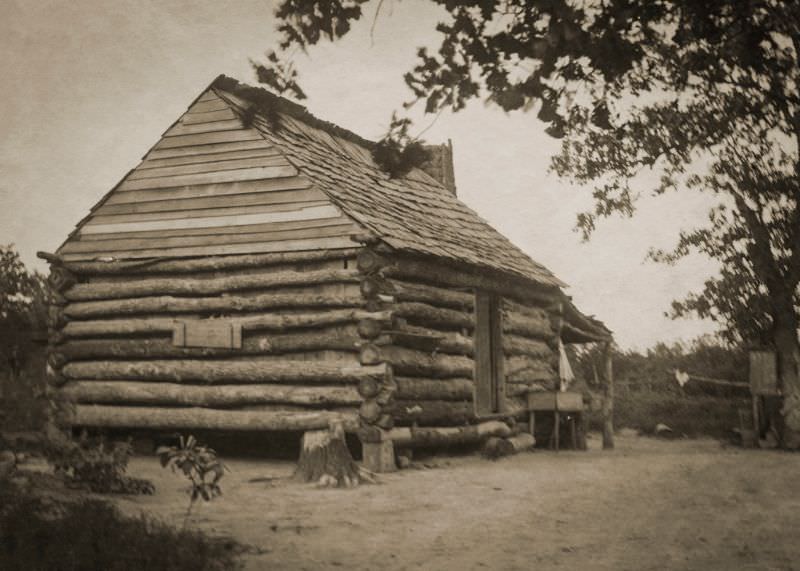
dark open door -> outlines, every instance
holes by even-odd
[[[476,385],[475,406],[477,415],[486,415],[504,411],[504,387],[502,337],[502,327],[500,309],[500,299],[495,295],[481,291],[477,291],[475,309],[476,326],[474,335],[475,347],[475,381]]]

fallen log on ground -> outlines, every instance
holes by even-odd
[[[393,440],[396,446],[411,447],[444,446],[463,444],[478,443],[491,436],[508,436],[511,431],[508,425],[501,421],[488,421],[475,425],[456,427],[404,427],[394,428],[388,432],[388,437]]]

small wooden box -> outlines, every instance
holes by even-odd
[[[380,473],[393,472],[397,470],[395,459],[393,441],[389,439],[378,442],[366,442],[362,443],[362,450],[363,464],[366,469],[376,473]]]
[[[242,345],[241,325],[227,320],[189,320],[176,323],[173,332],[173,345],[181,347],[196,347],[240,349]]]
[[[528,409],[532,411],[552,411],[556,410],[570,412],[580,412],[584,410],[583,397],[582,393],[572,392],[545,392],[540,391],[528,393]]]
[[[749,355],[750,359],[750,368],[749,372],[751,392],[755,395],[779,395],[780,391],[778,385],[777,362],[775,353],[767,351],[751,351]]]

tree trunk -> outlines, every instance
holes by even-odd
[[[353,487],[361,483],[364,475],[352,458],[344,439],[344,430],[342,424],[337,422],[332,422],[328,430],[320,430],[305,432],[302,441],[302,447],[298,464],[294,474],[294,479],[303,482],[315,482],[322,487]]]
[[[798,321],[790,304],[784,304],[788,306],[774,317],[774,335],[780,381],[780,385],[784,398],[782,411],[783,419],[782,443],[784,448],[792,450],[800,449],[800,346],[798,342]]]

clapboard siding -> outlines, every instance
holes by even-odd
[[[251,158],[270,157],[279,156],[280,153],[276,147],[265,147],[256,149],[237,151],[232,151],[209,154],[195,155],[191,155],[180,157],[157,159],[147,159],[136,168],[137,172],[145,170],[155,169],[165,167],[188,165],[200,163],[205,163],[237,160]]]
[[[159,219],[155,220],[135,220],[126,222],[110,223],[97,223],[93,221],[82,228],[81,234],[98,233],[105,233],[121,231],[136,231],[168,229],[234,226],[238,225],[296,220],[303,220],[334,217],[341,213],[332,205],[324,204],[307,207],[288,210],[282,209],[253,213],[251,208],[238,209],[226,209],[222,215],[200,217]],[[237,210],[236,215],[228,211]],[[220,212],[214,211],[215,215]]]
[[[223,255],[320,250],[339,249],[348,249],[353,247],[354,242],[348,237],[335,237],[280,241],[275,242],[209,246],[205,247],[163,248],[156,249],[120,252],[115,253],[111,256],[118,259],[139,259],[165,257],[193,257]],[[95,259],[99,255],[90,253],[78,253],[74,254],[63,254],[62,258],[66,261],[82,261]],[[110,255],[104,253],[104,257]]]
[[[186,113],[181,120],[181,124],[186,125],[201,123],[206,123],[216,121],[225,121],[237,119],[237,115],[233,111],[226,107],[224,107],[218,110],[214,110],[203,112],[197,112],[191,111]]]
[[[162,149],[153,149],[147,154],[146,159],[172,158],[176,157],[191,156],[234,151],[271,148],[271,146],[267,141],[263,140],[230,141],[199,146],[192,146],[174,147]]]
[[[185,211],[179,211],[103,216],[94,216],[90,222],[86,224],[84,228],[100,225],[145,222],[163,220],[171,220],[195,218],[213,218],[246,214],[273,213],[299,211],[312,208],[319,210],[319,206],[324,208],[325,217],[329,217],[329,213],[336,212],[327,200],[311,202],[278,204],[240,207],[201,209]]]
[[[255,130],[238,128],[230,130],[207,133],[180,135],[161,139],[154,149],[164,149],[176,147],[181,147],[222,143],[229,142],[261,140],[262,138]]]
[[[80,236],[80,241],[97,241],[130,238],[150,238],[179,236],[231,234],[270,232],[304,228],[315,228],[348,224],[354,232],[356,227],[349,219],[343,216],[330,218],[293,221],[223,227],[186,229],[110,233],[94,234],[84,234]]]
[[[68,260],[86,260],[98,257],[131,258],[216,255],[311,250],[319,248],[349,248],[354,245],[350,237],[362,229],[335,206],[326,195],[302,176],[283,154],[254,128],[244,126],[229,104],[210,91],[196,101],[180,119],[172,125],[136,168],[96,207],[58,252]]]
[[[117,189],[118,191],[139,190],[175,187],[194,185],[254,180],[288,177],[297,175],[298,171],[288,163],[284,165],[252,168],[187,175],[183,175],[167,177],[149,178],[141,180],[134,180],[126,179]]]
[[[230,110],[230,108],[224,101],[217,97],[206,101],[199,101],[192,105],[187,114],[194,113],[200,113],[213,112],[221,110]]]
[[[205,133],[210,133],[220,131],[227,131],[236,130],[242,128],[242,122],[237,118],[223,121],[214,121],[191,124],[179,123],[167,131],[163,136],[168,138],[178,136]]]
[[[275,166],[284,166],[289,165],[288,161],[282,156],[272,156],[270,157],[247,158],[243,159],[219,161],[177,166],[169,166],[147,169],[138,169],[129,176],[127,180],[137,180],[162,177],[234,170],[249,168]]]
[[[160,189],[114,193],[104,204],[124,204],[148,201],[210,197],[291,190],[296,189],[306,189],[312,186],[307,178],[299,176],[274,179],[267,179],[252,181],[241,181],[222,184],[192,185],[176,188]]]
[[[95,211],[95,215],[133,214],[138,213],[180,211],[222,207],[247,206],[301,202],[325,201],[326,197],[321,191],[312,188],[306,189],[226,196],[222,197],[211,197],[168,200],[158,200],[145,202],[121,204],[107,204],[102,206]]]
[[[354,227],[348,223],[334,226],[296,229],[256,233],[230,234],[210,234],[194,236],[138,238],[134,239],[109,239],[98,241],[83,241],[73,242],[65,246],[62,252],[66,253],[89,252],[106,252],[151,249],[161,247],[205,246],[219,244],[232,244],[281,241],[297,239],[342,236],[348,236]]]

